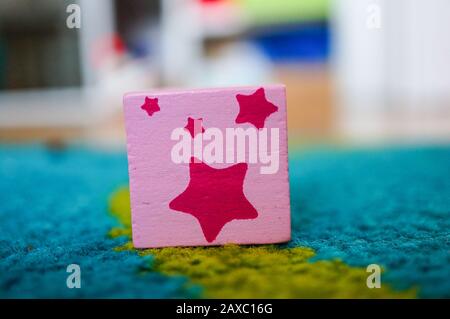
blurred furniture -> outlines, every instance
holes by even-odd
[[[0,3],[0,34],[1,48],[5,62],[1,65],[3,78],[0,82],[0,127],[5,128],[54,126],[59,127],[75,127],[87,124],[100,109],[92,98],[91,89],[98,80],[97,70],[91,66],[92,45],[102,36],[114,31],[111,1],[67,1],[44,0],[39,2],[30,0],[5,0]],[[66,20],[69,15],[66,11],[67,5],[77,2],[82,9],[81,14],[82,28],[69,29],[66,24]]]

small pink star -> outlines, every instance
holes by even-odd
[[[186,125],[184,128],[188,131],[189,131],[193,139],[198,133],[203,133],[206,131],[205,130],[202,123],[202,118],[194,119],[190,117],[188,117],[188,120]]]
[[[258,213],[246,197],[243,190],[243,185],[248,166],[248,163],[239,163],[223,169],[216,169],[209,166],[192,157],[189,166],[190,180],[186,189],[169,203],[169,208],[174,210],[183,212],[192,215],[198,220],[206,240],[210,242],[214,241],[224,226],[229,222],[236,219],[257,219]]]
[[[260,129],[264,127],[266,118],[279,109],[274,104],[266,100],[264,88],[260,88],[254,93],[250,95],[246,95],[240,94],[236,95],[240,108],[239,114],[236,118],[235,122],[239,124],[247,122],[253,124],[256,128]]]
[[[141,109],[147,112],[148,116],[150,116],[150,117],[156,112],[160,111],[160,108],[158,102],[158,98],[153,98],[145,97],[145,101],[143,105],[141,105]]]

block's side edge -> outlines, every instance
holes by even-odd
[[[135,156],[134,151],[129,140],[132,135],[132,127],[128,113],[128,110],[130,102],[129,101],[134,97],[126,92],[123,96],[123,110],[125,127],[126,139],[127,158],[129,186],[130,199],[131,221],[131,233],[133,246],[137,248],[136,245],[140,246],[139,245],[139,239],[137,236],[138,232],[136,228],[134,207],[133,203],[135,202],[134,198],[135,194],[134,180],[133,166]]]
[[[284,111],[285,133],[285,138],[284,136],[285,147],[284,151],[286,155],[286,168],[287,184],[288,204],[287,202],[288,208],[287,206],[288,214],[288,238],[285,242],[292,240],[292,227],[291,196],[290,182],[289,165],[289,148],[288,125],[288,119],[287,96],[287,90],[286,85],[282,85],[284,100],[283,98],[284,106]]]
[[[162,96],[167,95],[188,94],[211,93],[218,92],[222,92],[226,91],[231,92],[243,90],[256,90],[262,87],[269,90],[274,89],[280,88],[285,90],[286,85],[281,83],[276,83],[272,84],[263,85],[255,86],[257,85],[246,86],[224,87],[198,88],[189,88],[169,89],[165,89],[142,91],[136,91],[126,92],[123,99],[143,96]]]

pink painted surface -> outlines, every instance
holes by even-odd
[[[290,240],[290,210],[288,172],[285,87],[281,85],[250,87],[129,93],[124,96],[124,107],[126,126],[131,198],[133,245],[138,248],[174,246],[218,245],[229,243],[256,244],[284,242]],[[174,128],[184,128],[189,118],[202,120],[200,127],[221,129],[225,137],[225,128],[244,128],[279,128],[279,170],[273,174],[261,174],[262,163],[202,163],[198,162],[177,164],[172,161],[171,150],[177,142],[170,139]],[[260,119],[253,117],[246,111],[245,116],[238,118],[241,111],[237,95],[255,96],[255,106],[249,109],[258,110],[259,103],[265,104]],[[235,172],[226,177],[224,172]],[[183,201],[174,200],[183,195]],[[206,194],[191,193],[196,190]],[[147,104],[154,112],[148,112]],[[253,123],[242,121],[249,118]],[[246,100],[246,104],[250,105],[252,101]],[[212,201],[211,196],[218,196]],[[224,142],[224,156],[226,151]]]

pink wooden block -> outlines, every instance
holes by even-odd
[[[176,246],[220,245],[228,243],[247,244],[256,244],[284,242],[290,240],[290,208],[288,170],[285,87],[281,84],[272,86],[129,93],[124,96],[124,106],[126,126],[131,198],[133,243],[136,248]]]

